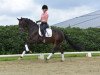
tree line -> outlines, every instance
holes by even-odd
[[[52,28],[56,28],[59,29],[65,33],[71,40],[72,41],[77,45],[80,45],[84,47],[84,50],[80,50],[83,51],[99,51],[100,49],[100,28],[91,28],[85,29],[77,28],[73,28],[69,27],[65,28],[52,27]],[[12,26],[0,26],[0,54],[17,54],[22,53],[24,45],[24,40],[20,37],[19,32],[19,30],[18,25],[12,25],[14,26],[10,25]],[[44,52],[42,53],[50,52],[52,47],[52,44],[32,44],[30,50],[34,53],[39,53]],[[62,49],[63,47],[64,51],[68,52],[68,51],[72,52],[70,51],[76,51],[78,50],[74,50],[68,43],[64,41],[62,45]],[[27,35],[23,36],[26,38],[27,38]]]

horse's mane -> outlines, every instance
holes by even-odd
[[[33,29],[33,30],[39,27],[34,21],[28,18],[21,18],[26,21],[25,22],[29,23],[28,24],[28,26],[31,26],[29,27]]]
[[[30,23],[32,23],[36,24],[34,21],[28,18],[21,18]]]

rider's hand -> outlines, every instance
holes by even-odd
[[[38,23],[38,21],[35,22]]]
[[[37,23],[42,22],[40,21],[42,20],[38,20],[38,21],[35,22]]]

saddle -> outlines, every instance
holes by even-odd
[[[51,28],[47,28],[46,30],[45,37],[52,37],[52,29]],[[39,26],[39,35],[42,37],[43,36],[40,29],[40,24]]]

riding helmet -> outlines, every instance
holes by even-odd
[[[48,6],[47,5],[43,5],[42,8],[43,9],[48,9]]]

